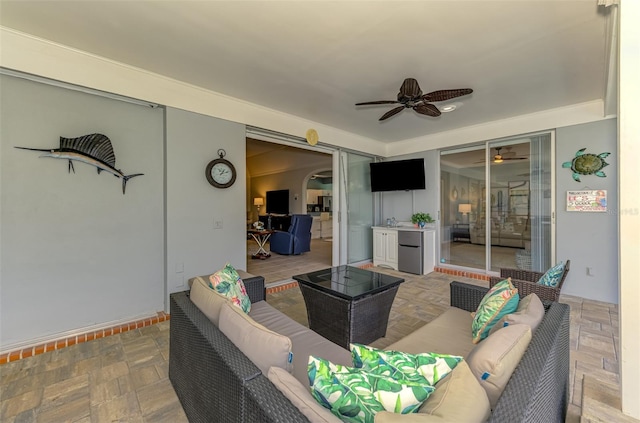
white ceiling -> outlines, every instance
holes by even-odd
[[[0,1],[0,25],[250,102],[383,142],[391,143],[477,124],[605,98],[605,17],[596,0],[428,1],[162,1]],[[355,102],[394,99],[403,80],[409,76],[417,79],[424,93],[440,89],[473,88],[473,94],[453,100],[458,109],[433,119],[407,110],[381,123],[377,119],[393,106],[354,107]]]

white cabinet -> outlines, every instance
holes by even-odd
[[[373,231],[373,258],[374,266],[383,266],[392,268],[397,271],[398,267],[398,234],[396,229],[374,228]]]

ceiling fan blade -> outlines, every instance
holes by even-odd
[[[430,116],[435,117],[440,116],[441,114],[437,107],[431,104],[420,104],[422,105],[417,105],[412,108],[417,112],[421,114]]]
[[[368,105],[387,104],[396,104],[399,102],[395,101],[390,101],[383,100],[379,101],[375,101],[358,103],[354,104],[357,106],[364,105]]]
[[[425,101],[432,102],[444,101],[447,100],[472,93],[474,91],[468,87],[463,89],[459,89],[443,90],[434,91],[424,95],[423,98]]]
[[[400,106],[390,110],[380,117],[379,121],[382,121],[392,116],[393,116],[401,111],[405,108],[404,106]]]
[[[422,95],[421,89],[416,79],[410,78],[406,78],[401,86],[399,95],[402,95],[410,97],[418,97]]]
[[[503,157],[503,160],[526,160],[529,158],[525,157]]]

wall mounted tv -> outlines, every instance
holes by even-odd
[[[289,189],[284,190],[266,191],[266,212],[269,214],[280,214],[289,215]]]
[[[371,192],[407,190],[426,189],[424,162],[423,158],[370,163],[370,170]]]

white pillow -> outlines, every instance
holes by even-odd
[[[293,356],[291,352],[291,339],[270,330],[256,322],[239,308],[228,302],[222,306],[220,313],[219,328],[234,344],[245,355],[266,375],[270,367],[275,366],[290,370]]]

